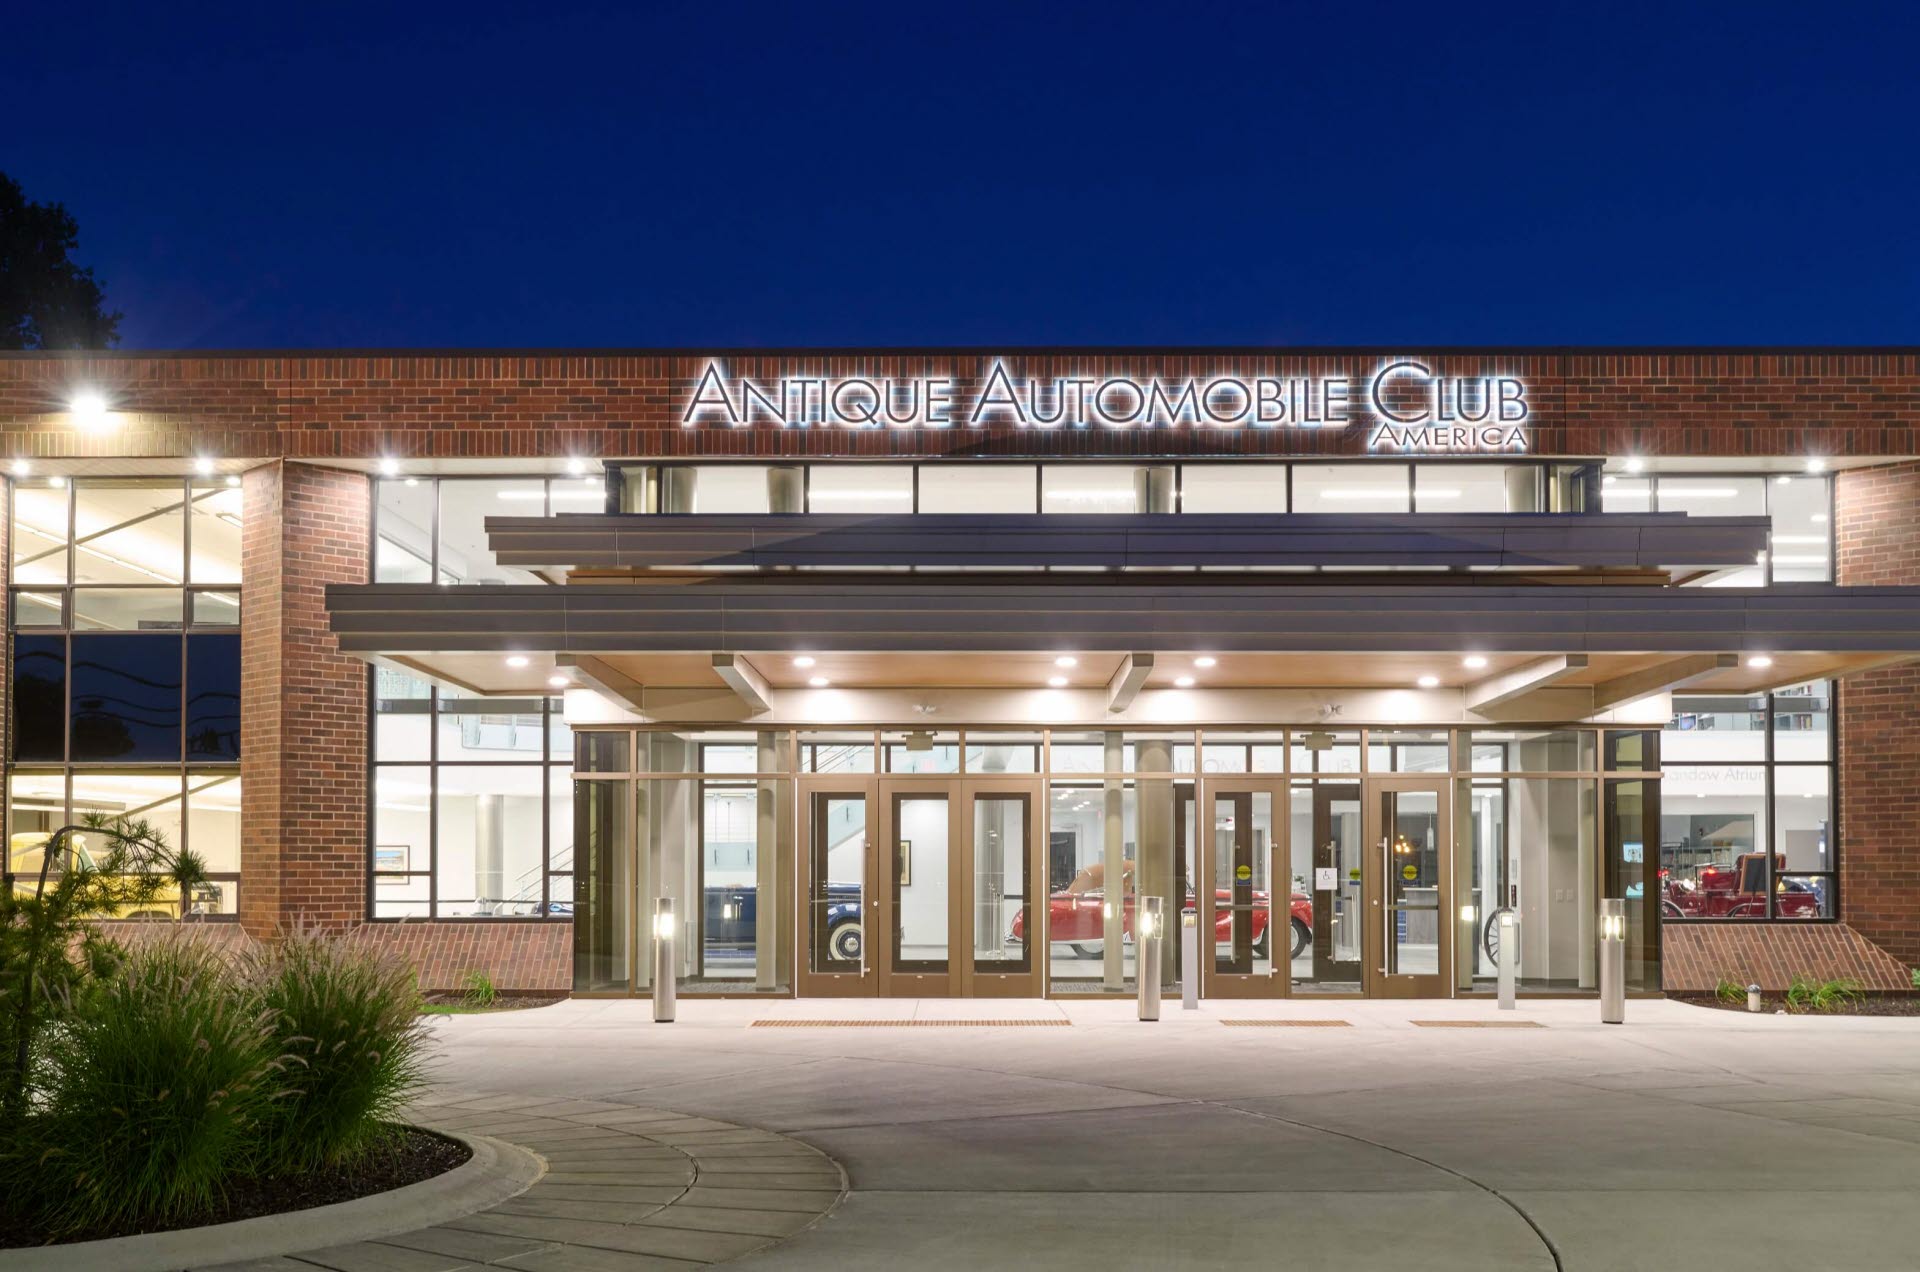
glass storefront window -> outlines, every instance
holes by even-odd
[[[436,772],[434,858],[436,915],[441,918],[538,916],[544,904],[544,770],[536,766],[443,764]]]
[[[1290,736],[1292,772],[1299,774],[1356,774],[1360,772],[1359,734],[1357,730],[1325,730],[1305,729],[1293,731]]]
[[[1608,473],[1601,480],[1602,511],[1610,513],[1649,513],[1653,511],[1652,480],[1644,477],[1626,477]]]
[[[1597,909],[1597,786],[1591,778],[1463,779],[1458,785],[1462,816],[1456,817],[1456,891],[1468,898],[1457,914],[1456,983],[1461,989],[1488,988],[1506,959],[1512,956],[1519,985],[1539,991],[1591,991],[1597,987],[1594,938]],[[1499,922],[1503,911],[1514,915],[1518,927],[1506,928]],[[1516,936],[1517,948],[1508,948],[1504,942]]]
[[[1287,465],[1248,463],[1244,464],[1189,464],[1182,467],[1180,477],[1180,512],[1199,514],[1260,513],[1282,514],[1289,510]]]
[[[123,585],[180,584],[184,583],[185,491],[181,482],[120,481],[111,479],[73,483],[74,503],[73,583],[80,584]]]
[[[1201,771],[1207,773],[1279,773],[1285,770],[1286,753],[1283,735],[1278,730],[1270,733],[1231,734],[1208,732],[1203,737]]]
[[[1765,760],[1767,753],[1767,697],[1763,695],[1674,695],[1673,714],[1661,738],[1661,753],[1664,763],[1711,761],[1719,763]]]
[[[1171,471],[1106,464],[1078,465],[1047,465],[1042,468],[1041,511],[1045,513],[1096,513],[1121,514],[1160,511],[1153,506],[1150,489],[1150,474],[1160,473],[1160,487],[1171,492]]]
[[[15,584],[46,584],[63,585],[68,582],[68,557],[71,540],[70,513],[70,490],[65,484],[54,486],[16,482],[13,487],[13,512],[11,524],[11,581]]]
[[[1403,732],[1375,730],[1369,733],[1367,763],[1368,771],[1379,773],[1443,773],[1449,771],[1448,735],[1445,731]]]
[[[626,779],[581,780],[573,784],[574,850],[570,877],[573,945],[574,988],[578,991],[627,991],[636,965],[633,955],[636,884],[632,874],[633,787]],[[582,740],[595,735],[579,734]]]
[[[1421,513],[1518,513],[1543,511],[1546,471],[1538,465],[1517,466],[1463,463],[1459,464],[1423,464],[1414,466],[1414,511]]]
[[[814,773],[845,772],[874,772],[876,756],[870,731],[842,733],[824,733],[802,732],[799,740],[802,771]]]
[[[1041,744],[1039,734],[994,734],[969,730],[966,735],[965,769],[970,774],[1026,774],[1039,772]]]
[[[808,510],[814,513],[839,514],[905,514],[913,511],[913,469],[908,464],[889,465],[816,465],[809,469],[807,487]]]
[[[1776,477],[1770,488],[1771,539],[1769,560],[1773,582],[1824,582],[1832,579],[1831,482],[1825,477],[1801,475]]]
[[[575,732],[574,737],[574,766],[578,771],[597,773],[618,773],[631,771],[631,736],[625,732],[592,730]]]
[[[499,565],[489,545],[483,524],[486,517],[547,515],[546,482],[542,479],[470,479],[440,478],[439,501],[438,581],[451,585],[486,584],[538,584],[539,576],[524,570]]]
[[[939,514],[1033,513],[1037,510],[1038,488],[1037,470],[1033,465],[985,464],[974,466],[951,464],[922,466],[919,476],[919,509],[922,513]]]
[[[194,482],[190,487],[191,515],[189,529],[190,558],[188,580],[195,585],[220,584],[238,585],[241,581],[241,541],[243,494],[241,488],[221,483]]]
[[[1293,510],[1302,513],[1353,514],[1404,513],[1410,510],[1410,469],[1406,464],[1366,464],[1295,465],[1293,471]]]
[[[1780,689],[1772,695],[1774,758],[1778,761],[1825,762],[1831,759],[1831,682],[1820,681]]]
[[[1767,514],[1766,478],[1756,476],[1705,476],[1701,477],[1662,475],[1658,480],[1656,495],[1659,511],[1665,513],[1678,512],[1700,517],[1763,516]]]
[[[1830,873],[1836,871],[1831,832],[1831,773],[1826,765],[1778,765],[1774,770],[1775,849],[1779,869],[1797,873]]]
[[[414,478],[376,482],[374,578],[377,583],[433,583],[433,538],[435,489],[433,481]]]
[[[1594,731],[1573,729],[1491,729],[1473,731],[1468,739],[1471,755],[1471,770],[1476,772],[1592,772],[1597,766],[1597,739]]]
[[[956,773],[960,771],[960,751],[958,734],[950,731],[910,730],[884,732],[882,738],[887,773]]]

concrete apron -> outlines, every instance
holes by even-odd
[[[412,1185],[342,1203],[216,1225],[58,1245],[0,1250],[0,1272],[161,1272],[263,1258],[394,1235],[472,1215],[524,1193],[546,1173],[542,1159],[527,1150],[487,1136],[442,1132],[468,1145],[474,1156],[456,1169]]]

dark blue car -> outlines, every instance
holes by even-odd
[[[730,950],[753,951],[757,943],[756,926],[757,888],[751,884],[708,887],[705,891],[703,936],[705,946],[709,952]],[[857,963],[861,957],[862,943],[861,907],[862,887],[859,883],[828,883],[825,887],[826,956],[837,962]]]

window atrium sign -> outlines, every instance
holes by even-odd
[[[721,361],[708,360],[682,410],[682,426],[880,429],[1015,427],[1037,429],[1342,429],[1365,426],[1369,451],[1507,453],[1531,449],[1526,381],[1511,375],[1450,376],[1415,358],[1385,360],[1364,380],[1342,375],[1294,377],[1224,373],[1170,380],[1127,375],[1024,378],[1011,374],[1000,359],[985,360],[985,374],[967,381],[949,374],[904,377],[784,375],[774,380],[728,379]]]

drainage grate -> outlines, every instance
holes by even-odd
[[[1230,1027],[1273,1027],[1318,1028],[1351,1027],[1351,1022],[1337,1019],[1221,1019],[1220,1024]]]
[[[868,1020],[847,1019],[761,1019],[750,1022],[749,1028],[889,1028],[912,1027],[1070,1027],[1071,1021],[1063,1019],[883,1019]]]
[[[1438,1028],[1546,1028],[1541,1022],[1530,1020],[1412,1020],[1411,1024],[1418,1027]]]

